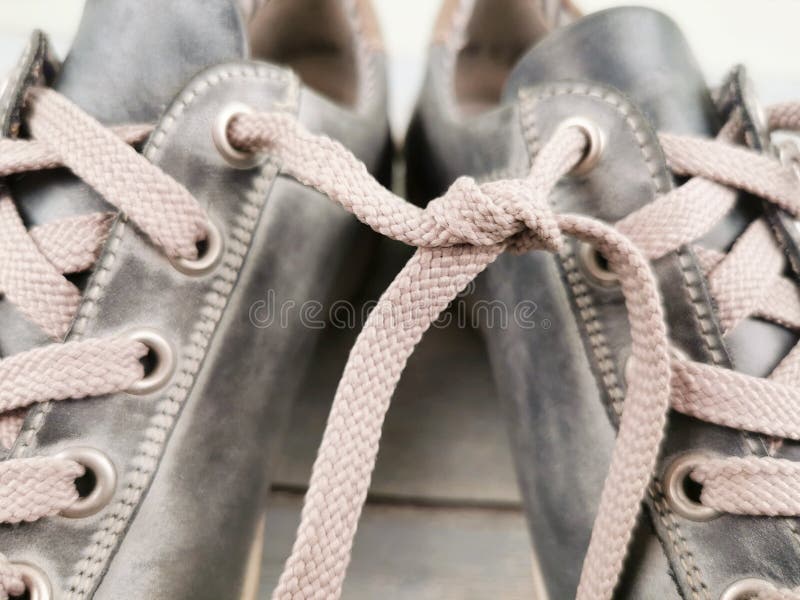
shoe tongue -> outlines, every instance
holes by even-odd
[[[704,78],[681,32],[674,22],[659,12],[644,8],[618,8],[595,13],[561,29],[555,30],[525,54],[512,71],[506,84],[504,98],[512,99],[520,88],[538,83],[568,80],[590,81],[612,86],[625,94],[650,118],[656,129],[678,133],[713,134],[717,128],[715,113]]]
[[[71,51],[65,61],[54,87],[101,121],[110,124],[128,122],[154,122],[166,106],[181,90],[193,76],[208,66],[242,58],[247,54],[243,20],[236,0],[87,0],[82,20]]]

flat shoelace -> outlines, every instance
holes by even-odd
[[[127,390],[145,376],[141,360],[149,350],[140,342],[125,336],[61,342],[77,313],[81,299],[80,290],[65,276],[89,270],[98,258],[114,218],[114,213],[96,213],[68,218],[27,229],[7,189],[0,184],[0,294],[16,306],[20,313],[46,333],[54,343],[0,359],[0,443],[10,449],[22,426],[23,409],[35,403],[103,395]],[[197,256],[197,243],[206,237],[208,217],[189,192],[129,146],[147,137],[150,126],[126,126],[109,130],[52,90],[36,88],[29,90],[27,123],[32,140],[0,139],[0,177],[36,170],[66,167],[121,211],[170,257],[192,259]],[[79,500],[74,480],[84,474],[84,467],[74,461],[55,457],[11,458],[0,463],[0,523],[19,523],[57,514]],[[0,554],[0,598],[25,591],[21,576],[5,557]]]
[[[547,199],[557,183],[581,161],[588,142],[577,128],[560,129],[535,157],[528,178],[481,184],[463,177],[424,210],[410,204],[381,187],[344,147],[325,137],[311,135],[289,115],[260,113],[234,117],[227,133],[240,150],[268,153],[280,162],[283,172],[329,196],[378,232],[419,248],[373,310],[353,349],[337,392],[312,476],[294,549],[273,597],[278,598],[338,598],[376,456],[383,419],[406,360],[429,325],[460,291],[503,251],[559,250],[566,234],[593,244],[606,258],[619,279],[629,316],[633,360],[629,368],[624,409],[578,592],[579,598],[609,598],[618,578],[643,497],[651,480],[669,407],[714,423],[792,439],[800,439],[799,392],[779,380],[750,377],[722,368],[671,357],[658,288],[647,259],[670,252],[670,245],[656,251],[636,235],[636,213],[615,227],[587,217],[553,213]],[[141,128],[106,130],[52,91],[35,90],[30,125],[34,141],[0,140],[0,175],[66,165],[121,210],[170,256],[193,257],[207,218],[185,189],[126,146],[141,136]],[[62,231],[93,231],[92,235],[74,235],[67,245],[56,231],[25,230],[10,197],[3,195],[0,216],[0,291],[55,340],[62,338],[77,309],[76,292],[57,279],[71,268],[85,270],[96,260],[111,219],[96,215],[61,224]],[[36,403],[122,391],[142,377],[143,345],[120,338],[57,343],[0,360],[0,412]],[[717,190],[712,214],[725,215],[721,205],[731,188],[748,190],[798,216],[800,203],[792,170],[775,160],[725,142],[664,135],[662,141],[672,169],[694,179],[644,208],[681,202],[698,207],[696,196]],[[703,502],[717,509],[747,514],[800,514],[800,490],[792,482],[800,471],[789,461],[766,458],[719,458],[700,464],[692,475],[703,483]],[[77,499],[74,481],[83,468],[71,462],[42,456],[0,462],[0,523],[33,520],[58,513]],[[792,303],[779,308],[755,300],[755,291],[745,291],[732,303],[727,328],[749,315],[738,304],[754,307],[751,313],[791,326]],[[3,556],[0,560],[0,588],[18,595],[24,586],[13,566]],[[701,228],[692,222],[670,239],[678,246],[692,241],[714,223],[709,216]],[[734,257],[733,249],[728,255],[698,254],[710,278]],[[797,128],[795,104],[773,112],[775,126]],[[719,498],[739,497],[747,488],[756,501],[727,508]],[[775,266],[767,279],[775,289],[792,285]],[[787,589],[760,598],[800,598]],[[754,272],[735,264],[727,268],[741,275]],[[796,370],[792,352],[787,357],[787,373]],[[761,251],[770,245],[749,231]],[[725,277],[715,292],[726,296]],[[87,364],[98,370],[87,379]],[[24,271],[46,275],[25,278]]]
[[[310,135],[290,119],[272,115],[241,115],[232,122],[228,135],[240,149],[268,152],[279,159],[284,172],[330,196],[380,233],[420,248],[381,298],[354,347],[338,389],[312,475],[294,548],[273,598],[338,598],[377,452],[383,418],[406,360],[428,326],[459,291],[504,250],[557,249],[563,234],[589,241],[604,255],[619,279],[630,321],[633,360],[627,370],[627,390],[618,435],[578,589],[578,598],[610,599],[620,572],[640,504],[652,477],[669,407],[712,423],[792,439],[800,439],[800,392],[794,384],[798,351],[791,352],[767,380],[671,355],[658,292],[646,259],[662,256],[700,237],[732,209],[739,189],[747,191],[799,217],[800,189],[794,170],[773,158],[732,144],[741,127],[733,118],[715,141],[666,134],[660,137],[672,171],[693,178],[612,227],[586,217],[550,214],[547,199],[557,182],[579,162],[587,142],[577,130],[559,130],[534,159],[528,178],[480,185],[463,177],[424,210],[408,205],[376,183],[361,164],[335,142]],[[750,225],[728,254],[695,247],[721,309],[721,319],[727,332],[747,316],[757,316],[796,329],[798,310],[796,284],[782,276],[785,266],[776,243],[760,218]],[[721,511],[759,515],[800,515],[799,465],[782,459],[730,457],[699,462],[691,476],[703,484],[702,503]],[[798,130],[800,105],[786,104],[771,110],[771,127]],[[759,599],[800,598],[794,590],[761,592]],[[380,317],[391,313],[391,323]]]

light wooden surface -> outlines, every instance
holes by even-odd
[[[367,506],[361,520],[352,562],[343,593],[344,600],[532,600],[532,581],[530,557],[525,550],[528,543],[521,516],[517,512],[468,508],[435,508],[410,505],[372,504]],[[272,500],[266,526],[266,534],[270,542],[265,548],[260,597],[265,598],[274,587],[292,541],[301,506],[299,496],[277,493]]]

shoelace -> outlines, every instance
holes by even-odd
[[[716,141],[665,134],[660,137],[671,170],[692,179],[612,227],[587,217],[551,213],[547,197],[559,181],[580,163],[589,142],[578,129],[560,129],[535,157],[527,179],[479,184],[463,177],[424,210],[410,205],[381,187],[347,151],[334,142],[308,134],[290,119],[269,115],[239,115],[229,127],[229,138],[242,150],[269,152],[280,160],[283,171],[327,194],[382,234],[420,248],[383,295],[354,346],[336,394],[310,482],[295,544],[273,598],[339,598],[360,512],[366,498],[385,412],[408,357],[428,326],[464,286],[506,249],[519,252],[537,248],[556,252],[564,234],[589,242],[603,254],[619,281],[628,312],[634,358],[627,368],[627,389],[618,434],[578,588],[579,599],[608,599],[613,593],[643,497],[651,481],[669,407],[715,424],[791,439],[800,439],[800,391],[795,383],[800,350],[794,348],[767,380],[678,357],[669,347],[659,295],[648,261],[697,240],[733,208],[737,190],[744,190],[778,206],[796,218],[800,215],[800,186],[793,166],[733,144],[743,129],[735,114]],[[705,270],[726,331],[751,314],[797,329],[798,302],[795,284],[784,277],[783,255],[761,218],[750,225],[727,255],[693,245]],[[727,457],[700,461],[690,475],[703,485],[702,503],[719,511],[755,515],[800,515],[800,464],[781,459]],[[785,104],[769,111],[772,129],[800,129],[800,104]],[[758,599],[800,598],[798,590],[777,589],[760,593]]]
[[[793,411],[799,393],[783,383],[671,357],[659,292],[647,260],[655,252],[639,239],[646,251],[615,227],[587,217],[552,213],[547,198],[560,180],[581,163],[589,141],[578,128],[561,128],[535,157],[528,178],[480,184],[463,177],[424,210],[410,204],[381,187],[344,147],[327,138],[310,134],[291,117],[277,112],[235,116],[227,130],[232,143],[242,151],[265,152],[280,162],[283,172],[329,196],[378,232],[419,248],[373,310],[350,356],[332,408],[312,476],[295,545],[274,598],[336,598],[340,594],[355,531],[374,467],[383,419],[406,360],[424,332],[462,288],[504,251],[559,250],[565,236],[574,236],[597,247],[618,277],[630,319],[633,360],[628,370],[624,409],[578,591],[579,598],[609,598],[616,582],[645,491],[651,481],[669,406],[711,422],[791,439],[800,439],[800,418]],[[125,144],[141,137],[141,127],[109,132],[52,91],[32,92],[31,141],[0,140],[0,175],[66,165],[120,210],[170,256],[193,257],[205,231],[206,216],[184,189]],[[63,229],[84,231],[66,244],[56,231],[26,230],[6,193],[0,220],[0,290],[55,340],[62,338],[77,309],[76,291],[61,281],[68,265],[92,266],[107,232],[108,217],[80,218]],[[0,412],[36,403],[123,391],[144,375],[139,360],[148,350],[141,344],[123,338],[57,343],[0,360]],[[800,211],[793,171],[775,160],[721,141],[699,140],[682,136],[662,137],[672,169],[695,178],[649,206],[655,206],[672,194],[674,202],[695,202],[707,185],[748,190],[798,216]],[[745,487],[759,501],[730,509],[744,514],[800,514],[800,492],[791,480],[796,478],[795,463],[768,458],[720,458],[698,465],[693,476],[703,482],[703,503],[729,511],[717,497],[739,496]],[[28,521],[56,514],[77,499],[74,481],[83,468],[70,461],[41,457],[5,460],[0,465],[0,522]],[[20,595],[25,584],[4,556],[0,560],[0,589]],[[792,104],[773,112],[773,125],[796,129],[798,112]],[[733,252],[704,262],[710,275],[733,260]],[[790,312],[758,304],[765,317],[781,322]],[[800,597],[785,589],[758,598]],[[680,229],[686,244],[698,237]],[[55,252],[59,244],[75,251]],[[691,185],[700,191],[678,193]],[[743,295],[751,305],[755,292]]]
[[[27,230],[7,189],[0,186],[0,293],[52,339],[53,343],[1,359],[0,368],[0,442],[9,449],[20,431],[25,408],[35,403],[103,395],[127,390],[146,375],[141,360],[148,352],[147,345],[125,336],[61,342],[76,316],[82,296],[79,290],[65,275],[89,270],[98,258],[115,216],[111,213],[98,213],[63,219]],[[127,126],[109,130],[52,90],[35,88],[29,91],[27,124],[31,140],[0,139],[0,177],[36,170],[66,167],[117,208],[171,258],[195,259],[198,243],[206,237],[208,217],[189,192],[129,146],[147,137],[150,126]],[[75,481],[86,469],[75,461],[54,457],[11,458],[0,463],[0,523],[17,523],[54,515],[72,506],[79,498]],[[0,554],[0,598],[24,593],[22,575]]]

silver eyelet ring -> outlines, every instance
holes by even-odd
[[[701,462],[709,458],[708,453],[696,452],[690,452],[681,455],[674,459],[665,472],[663,480],[665,496],[670,506],[676,513],[685,518],[694,521],[707,521],[718,517],[720,513],[714,509],[692,499],[686,493],[685,484],[693,469]]]
[[[609,287],[616,286],[619,281],[617,274],[610,270],[601,262],[599,253],[594,246],[586,242],[580,242],[578,253],[578,257],[586,272],[591,278],[599,284],[605,287]]]
[[[257,153],[238,150],[231,143],[228,134],[228,128],[233,117],[239,114],[251,114],[255,112],[252,108],[242,103],[234,102],[225,106],[216,117],[212,127],[212,136],[216,149],[229,165],[237,169],[247,170],[258,166],[263,159],[261,155]]]
[[[27,562],[14,562],[11,566],[19,572],[26,588],[27,596],[29,600],[52,600],[53,596],[51,585],[47,576],[41,569]]]
[[[207,237],[205,241],[206,246],[201,255],[194,259],[178,258],[170,259],[173,266],[179,271],[187,275],[194,276],[200,276],[208,274],[217,266],[221,259],[224,251],[224,240],[220,229],[213,221],[209,220],[207,224]]]
[[[773,591],[777,588],[771,583],[762,579],[752,578],[747,578],[735,582],[724,591],[720,597],[720,600],[751,600],[759,595],[759,593],[766,591]]]
[[[583,133],[587,140],[588,146],[580,162],[571,170],[570,175],[581,176],[585,175],[593,169],[599,162],[604,148],[605,142],[603,134],[600,128],[594,123],[586,118],[578,117],[573,117],[561,122],[557,127],[557,131],[571,127],[577,128]]]
[[[82,518],[90,516],[96,513],[106,506],[113,496],[116,486],[116,470],[109,457],[97,449],[89,447],[72,447],[57,453],[56,458],[74,461],[82,465],[93,473],[95,478],[95,484],[91,492],[86,497],[80,498],[70,507],[61,511],[62,516],[70,518]]]
[[[175,353],[172,347],[161,334],[154,330],[145,328],[128,333],[128,337],[145,345],[154,356],[154,367],[145,377],[128,388],[127,392],[132,394],[141,395],[149,394],[163,387],[173,375],[175,368]]]
[[[624,361],[623,366],[622,374],[622,378],[626,386],[630,380],[630,370],[632,369],[632,365],[634,358],[632,354],[629,354]]]
[[[752,108],[752,117],[754,126],[760,131],[767,131],[769,122],[767,113],[764,105],[760,102],[754,100]],[[755,91],[751,83],[746,84],[750,89],[746,94],[751,98],[756,98]]]

